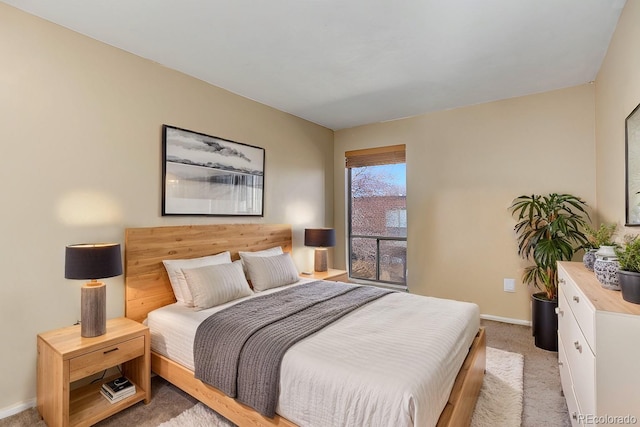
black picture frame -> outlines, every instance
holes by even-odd
[[[640,104],[638,104],[625,120],[625,221],[625,226],[640,226]]]
[[[259,147],[164,124],[162,130],[162,215],[223,216],[255,216],[262,217],[264,213],[264,188],[265,150]]]

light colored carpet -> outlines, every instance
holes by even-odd
[[[487,353],[486,374],[471,424],[472,427],[520,427],[521,419],[523,404],[523,373],[524,359],[523,355],[487,347]],[[203,404],[199,403],[178,416],[160,425],[160,427],[232,427],[231,423]]]

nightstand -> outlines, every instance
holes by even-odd
[[[105,335],[89,338],[82,337],[80,324],[39,334],[37,338],[37,409],[49,427],[90,426],[142,400],[148,403],[151,397],[150,374],[150,341],[148,328],[140,323],[126,318],[115,318],[107,321]],[[102,384],[119,376],[115,375],[87,385],[72,389],[71,383],[120,364],[123,374],[136,385],[136,394],[115,403],[111,403],[99,393]]]
[[[315,271],[311,274],[301,274],[301,277],[306,278],[317,280],[335,281],[344,282],[348,282],[348,276],[347,271],[343,270],[332,269],[328,269],[328,271],[324,272],[319,272]]]

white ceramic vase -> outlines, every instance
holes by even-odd
[[[596,254],[597,257],[607,258],[609,259],[613,258],[617,259],[617,257],[615,251],[615,246],[600,246]]]

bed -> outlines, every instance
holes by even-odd
[[[403,307],[409,312],[398,314],[398,319],[422,314],[410,305],[423,303],[427,298],[401,293],[385,296],[348,315],[309,338],[293,346],[285,355],[282,364],[280,403],[275,417],[269,418],[238,402],[194,377],[193,356],[188,351],[192,339],[188,332],[180,331],[181,324],[200,321],[186,320],[191,312],[177,304],[162,260],[193,258],[229,251],[236,260],[240,251],[254,251],[279,246],[286,252],[291,252],[291,228],[287,225],[259,224],[233,224],[135,228],[127,229],[125,239],[125,316],[134,320],[149,322],[152,338],[152,370],[159,375],[204,403],[238,425],[269,426],[292,426],[309,423],[304,419],[312,419],[316,415],[307,413],[323,409],[308,407],[310,400],[323,407],[323,399],[333,400],[332,412],[346,411],[351,397],[340,390],[322,389],[321,382],[312,380],[320,371],[309,370],[300,360],[310,360],[313,366],[323,365],[322,357],[330,357],[325,365],[336,365],[335,370],[364,366],[375,367],[387,350],[371,345],[366,351],[368,360],[362,360],[363,355],[335,358],[336,354],[349,355],[350,348],[346,344],[345,336],[365,336],[359,328],[376,322],[375,312],[394,311]],[[471,318],[466,321],[476,329],[470,336],[467,326],[463,336],[452,341],[450,345],[462,347],[454,352],[462,355],[451,357],[455,366],[450,382],[444,379],[446,389],[433,398],[441,402],[430,406],[429,411],[436,411],[437,426],[463,426],[469,423],[483,379],[485,362],[485,344],[484,331],[476,320]],[[395,331],[386,337],[397,352],[399,338],[408,344],[406,352],[414,360],[423,360],[410,352],[423,351],[419,345],[430,345],[427,331],[422,331],[420,339],[407,339],[419,332],[414,330],[405,336]],[[413,401],[415,396],[404,396],[400,387],[397,402],[388,402],[391,408],[398,406],[409,406],[404,425],[426,425],[413,410],[420,402]],[[450,301],[430,299],[435,311],[448,312]],[[394,386],[402,387],[402,362],[395,361],[399,364]],[[438,341],[445,341],[452,332],[434,330]],[[328,376],[326,383],[340,384],[342,373]],[[389,385],[367,384],[362,387],[389,389]],[[308,374],[311,390],[298,380]],[[337,419],[324,417],[321,424],[329,425]],[[377,369],[381,371],[388,370],[388,365],[381,364]],[[197,313],[196,318],[208,315],[205,310]],[[346,365],[336,363],[337,359],[341,359]],[[448,365],[443,371],[454,369]]]

